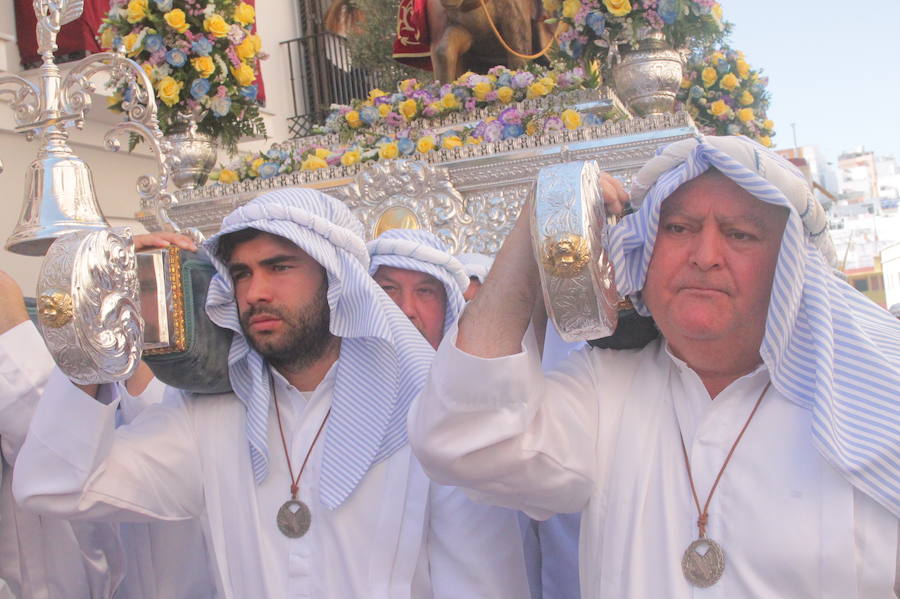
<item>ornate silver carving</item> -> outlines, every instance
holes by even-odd
[[[62,371],[72,380],[80,384],[103,383],[127,379],[137,366],[143,346],[143,321],[138,310],[139,290],[133,240],[128,228],[117,233],[109,230],[74,232],[60,237],[50,246],[41,268],[37,290],[40,307],[38,325],[48,348]]]
[[[665,44],[664,40],[648,39],[640,42],[639,49],[622,52],[620,61],[613,67],[613,77],[617,91],[631,110],[641,116],[671,112],[682,80],[683,68],[681,54]]]
[[[600,184],[600,169],[595,162],[575,162],[545,168],[540,171],[536,184],[532,231],[532,240],[539,269],[548,316],[552,318],[562,338],[567,341],[576,341],[610,336],[615,331],[618,296],[613,283],[612,268],[607,259],[602,244],[602,235],[606,219]]]
[[[173,181],[178,189],[192,189],[205,184],[208,176],[214,165],[217,156],[215,139],[211,136],[197,131],[198,118],[193,115],[180,115],[183,121],[175,129],[170,131],[165,137],[170,146],[171,153],[175,158],[172,170]]]

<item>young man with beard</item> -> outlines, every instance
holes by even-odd
[[[366,273],[368,258],[359,223],[342,203],[312,189],[286,189],[269,193],[235,210],[205,245],[218,271],[210,286],[206,313],[220,326],[234,330],[228,373],[234,393],[202,396],[171,390],[163,404],[146,409],[131,425],[114,431],[109,420],[117,398],[102,387],[97,400],[76,391],[60,375],[50,382],[20,456],[14,489],[19,500],[30,509],[62,516],[128,520],[200,518],[219,578],[221,597],[409,598],[451,596],[517,598],[527,593],[515,521],[504,512],[471,504],[458,490],[431,484],[410,451],[406,438],[406,410],[424,380],[434,350]]]

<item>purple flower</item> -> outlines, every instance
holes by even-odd
[[[435,101],[434,97],[428,90],[424,89],[420,89],[412,92],[409,96],[412,99],[421,100],[425,106]]]
[[[514,107],[504,109],[498,116],[498,121],[505,125],[514,124],[521,124],[522,120],[522,114],[520,110]]]
[[[393,127],[400,127],[405,123],[405,119],[399,114],[397,112],[391,111],[385,117],[385,122],[388,126]]]
[[[431,118],[439,114],[439,110],[435,108],[431,105],[427,105],[422,112],[423,116],[427,118]]]
[[[239,24],[233,24],[229,27],[228,36],[227,34],[228,39],[233,45],[237,45],[242,42],[246,35],[244,31]]]
[[[563,130],[563,125],[562,120],[558,117],[550,117],[545,120],[543,129],[548,132],[555,132]]]
[[[532,73],[524,71],[515,74],[512,78],[512,88],[526,88],[534,81],[535,77]]]
[[[473,97],[465,100],[464,107],[466,111],[473,111],[476,107],[476,99]]]
[[[486,124],[482,136],[485,142],[495,142],[501,140],[503,129],[503,125],[500,121],[496,120]]]
[[[498,99],[498,95],[495,89],[486,94],[485,99],[488,102],[493,102],[497,100]]]

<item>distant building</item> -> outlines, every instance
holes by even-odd
[[[878,174],[876,166],[876,158],[873,152],[867,152],[861,147],[853,151],[844,153],[839,157],[838,166],[841,197],[851,203],[856,203],[879,197]]]
[[[885,302],[888,307],[900,304],[900,243],[896,243],[883,249],[880,254],[885,295]]]
[[[882,307],[887,307],[886,300],[886,293],[882,267],[880,258],[876,256],[873,265],[867,267],[844,270],[848,283],[878,304]]]
[[[884,156],[882,157],[877,157],[875,162],[878,190],[878,196],[883,200],[900,200],[900,165],[893,156]]]
[[[794,148],[780,150],[776,151],[789,160],[796,161],[800,159],[805,160],[808,169],[801,167],[813,187],[817,199],[827,210],[833,202],[821,189],[825,190],[835,197],[840,191],[837,174],[832,164],[828,162],[818,146],[807,145]]]

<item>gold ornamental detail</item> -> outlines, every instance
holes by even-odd
[[[72,296],[67,293],[61,292],[50,292],[39,297],[38,302],[38,314],[41,321],[44,325],[53,328],[59,328],[67,324],[72,320],[74,313]]]
[[[572,278],[578,275],[589,263],[591,255],[587,240],[582,236],[570,233],[563,233],[550,238],[546,239],[543,246],[542,261],[545,270],[549,275],[559,278]]]

